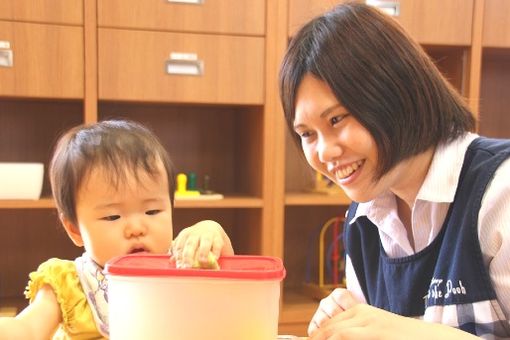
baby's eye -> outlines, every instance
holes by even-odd
[[[145,214],[150,215],[155,215],[161,212],[161,210],[149,210],[145,212],[147,213]]]
[[[102,220],[109,221],[114,221],[120,218],[120,215],[109,215],[111,216],[106,216],[101,218]]]

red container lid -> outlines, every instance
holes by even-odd
[[[219,270],[185,268],[187,269],[177,269],[174,262],[170,260],[170,255],[142,253],[140,254],[132,254],[114,258],[107,262],[105,266],[105,272],[111,275],[126,276],[193,277],[216,278],[227,278],[253,280],[283,280],[286,273],[281,259],[276,257],[260,256],[253,256],[241,255],[220,257],[218,261],[220,268]]]

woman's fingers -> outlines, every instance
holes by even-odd
[[[348,290],[343,288],[336,288],[330,295],[320,301],[319,307],[312,318],[308,328],[308,334],[311,335],[327,321],[336,315],[352,307],[359,303]]]

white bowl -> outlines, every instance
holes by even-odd
[[[40,198],[43,183],[44,167],[44,163],[16,163],[0,162],[0,199],[29,199],[36,200]]]

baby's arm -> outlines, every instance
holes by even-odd
[[[4,317],[0,318],[0,339],[25,339],[29,340],[38,339],[50,339],[61,321],[61,311],[55,295],[52,289],[49,285],[45,285],[40,288],[31,304],[25,308],[22,312],[15,317]]]
[[[202,265],[207,265],[210,258],[208,253],[212,253],[216,259],[221,255],[226,256],[234,255],[234,251],[229,238],[221,226],[217,222],[210,220],[204,220],[190,227],[183,229],[174,240],[172,248],[172,253],[174,258],[179,265],[191,267],[196,258]]]

